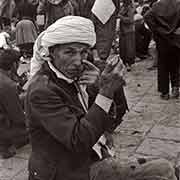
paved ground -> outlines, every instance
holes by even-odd
[[[180,163],[180,100],[173,100],[165,101],[160,99],[156,89],[157,89],[156,82],[156,71],[147,71],[146,68],[152,63],[150,60],[137,63],[133,68],[133,71],[128,73],[127,78],[126,95],[127,95],[130,112],[126,114],[124,118],[124,122],[116,129],[114,136],[115,142],[116,158],[122,161],[128,158],[134,160],[135,157],[157,158],[161,157],[169,159],[174,164]],[[0,159],[0,180],[27,180],[27,169],[26,171],[28,157],[31,150],[29,145],[21,149],[20,149],[15,157],[8,160],[4,160]]]

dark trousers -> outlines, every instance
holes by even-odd
[[[144,24],[140,23],[136,23],[135,26],[135,31],[136,47],[136,55],[137,57],[141,57],[141,55],[146,55],[148,54],[148,50],[150,42],[152,38],[152,34],[149,30],[145,28]]]
[[[179,81],[179,75],[180,57],[180,49],[170,44],[165,40],[159,37],[156,41],[158,54],[158,89],[160,92],[164,94],[169,93],[169,85],[171,82],[171,86],[174,87],[178,87]]]

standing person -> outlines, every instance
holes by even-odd
[[[104,61],[104,64],[106,60],[109,56],[111,51],[113,40],[115,36],[116,20],[119,9],[119,0],[111,0],[115,7],[115,11],[113,12],[111,16],[105,24],[104,24],[93,14],[92,10],[93,6],[96,1],[97,0],[85,0],[83,5],[82,1],[81,3],[78,3],[82,5],[80,6],[81,12],[81,16],[83,16],[92,20],[95,26],[95,30],[97,35],[97,40],[95,48],[97,51],[98,56],[102,62],[103,63]]]
[[[136,57],[139,57],[140,59],[144,59],[148,57],[149,56],[149,52],[148,51],[150,42],[152,38],[152,33],[148,28],[146,24],[144,23],[144,19],[143,17],[146,12],[147,11],[150,9],[146,6],[144,6],[142,10],[142,15],[138,14],[137,13],[134,17],[135,23],[135,31],[136,47]],[[147,7],[147,10],[146,9]]]
[[[0,0],[0,21],[1,21],[6,24],[8,24],[6,23],[10,24],[12,16],[13,16],[13,13],[15,8],[15,4],[14,0]]]
[[[0,135],[0,156],[3,158],[9,158],[15,155],[15,146],[17,147],[18,143],[17,145],[18,140],[20,140],[25,144],[27,140],[27,134],[25,126],[25,117],[18,94],[17,90],[17,86],[15,82],[10,78],[12,71],[15,67],[19,58],[19,53],[14,50],[10,49],[0,49]]]
[[[58,19],[65,16],[70,15],[74,15],[74,8],[72,2],[69,0],[39,0],[39,4],[37,9],[37,13],[40,14],[45,14],[45,20],[46,18],[45,27],[46,28],[53,23]]]
[[[135,10],[134,5],[132,2],[132,0],[123,0],[123,5],[119,15],[120,19],[120,49],[120,55],[128,71],[132,70],[131,69],[131,65],[135,63],[135,31],[134,16]]]
[[[34,5],[33,5],[26,0],[18,5],[18,9],[20,18],[20,20],[16,25],[16,44],[19,48],[22,56],[26,59],[27,58],[31,58],[33,53],[33,46],[35,41],[37,37],[37,28],[35,24],[35,19],[34,14],[35,16],[36,9],[34,9]]]
[[[100,162],[93,148],[96,143],[105,130],[113,126],[114,120],[109,118],[110,110],[112,106],[114,93],[122,86],[122,62],[116,59],[107,65],[101,75],[99,75],[97,68],[91,64],[84,60],[88,49],[96,44],[96,37],[93,23],[88,19],[77,16],[67,16],[58,20],[53,24],[39,36],[35,44],[35,55],[36,61],[41,63],[40,70],[32,77],[30,85],[27,92],[26,103],[26,113],[29,121],[29,125],[32,147],[32,152],[29,161],[29,180],[35,180],[39,179],[48,180],[94,180],[125,179],[144,179],[148,180],[153,179],[160,180],[165,179],[172,180],[176,180],[173,169],[169,162],[165,160],[158,160],[149,162],[134,168],[129,164],[123,167],[110,157],[101,161]],[[99,91],[92,105],[88,109],[88,96],[84,85],[90,85],[98,79]],[[125,99],[121,99],[122,103]]]
[[[176,0],[160,0],[153,4],[152,9],[146,14],[145,19],[146,22],[154,34],[154,39],[156,42],[157,49],[158,53],[158,89],[161,93],[161,98],[167,100],[169,99],[169,87],[171,82],[172,90],[172,98],[178,98],[179,96],[179,75],[180,55],[179,50],[180,52],[180,35],[179,31],[180,13],[180,2]]]

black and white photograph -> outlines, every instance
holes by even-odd
[[[180,180],[180,0],[0,0],[0,180]]]

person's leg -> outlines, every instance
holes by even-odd
[[[120,179],[125,180],[177,180],[175,175],[175,171],[171,164],[166,160],[163,159],[155,160],[140,165],[137,163],[128,163],[123,165],[118,162],[119,161],[112,159],[114,158],[108,158],[104,160],[94,164],[91,168],[90,171],[90,180],[116,180]]]
[[[169,69],[168,64],[169,58],[172,58],[169,55],[169,50],[167,46],[166,48],[167,44],[168,43],[166,43],[160,39],[161,40],[157,41],[158,60],[158,89],[162,94],[162,98],[164,94],[165,95],[169,94]]]
[[[179,49],[178,48],[172,47],[173,49],[172,48],[172,53],[171,57],[172,59],[173,60],[169,61],[170,73],[170,77],[172,88],[172,97],[174,98],[178,98],[179,96],[179,68],[180,60],[179,51],[178,53]]]
[[[143,53],[144,55],[148,55],[148,51],[150,42],[152,38],[152,34],[149,30],[145,29],[144,32],[144,47],[143,45],[144,49],[143,47]]]

